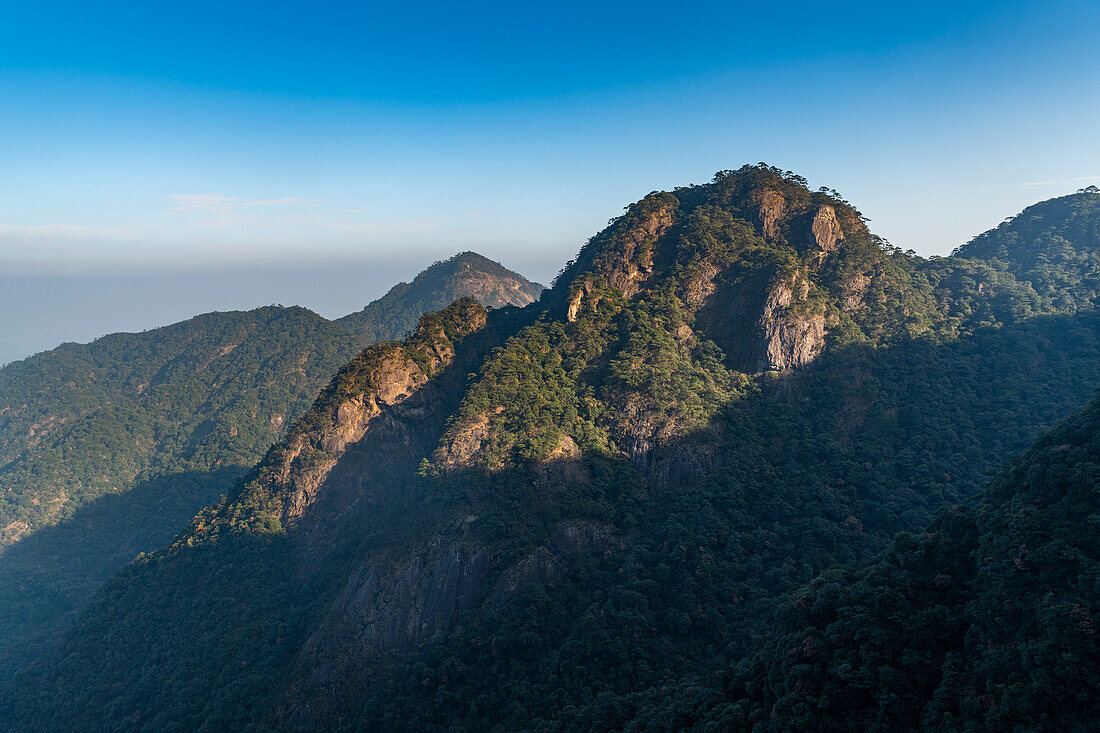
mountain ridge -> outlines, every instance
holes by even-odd
[[[979,235],[953,252],[954,257],[977,258],[1003,262],[1018,279],[1031,281],[1039,295],[1064,310],[1093,307],[1100,289],[1100,189],[1092,186],[1071,194],[1036,203],[992,229]]]
[[[0,644],[0,676],[20,665],[90,599],[96,588],[134,555],[166,544],[202,508],[216,501],[309,406],[334,373],[370,342],[371,336],[357,334],[302,307],[267,306],[250,311],[214,312],[151,331],[107,335],[89,344],[68,344],[0,368]],[[434,266],[436,274],[470,261],[481,263],[479,283],[491,283],[496,271],[469,252]],[[397,298],[389,306],[402,317],[417,305]],[[420,286],[421,295],[448,282],[438,277]],[[27,543],[42,529],[64,526],[37,541]],[[452,301],[454,292],[438,295]]]
[[[426,333],[440,320],[444,331],[364,351],[267,459],[168,548],[142,557],[111,582],[60,649],[21,678],[11,719],[46,728],[104,724],[92,713],[110,707],[110,721],[148,726],[420,729],[445,726],[604,730],[627,727],[667,685],[703,683],[748,653],[752,638],[786,595],[836,563],[870,562],[901,529],[918,530],[941,507],[979,492],[988,470],[1052,422],[1084,403],[1100,383],[1100,326],[1095,313],[1059,310],[1001,267],[962,258],[921,260],[889,247],[868,231],[858,212],[831,191],[810,192],[801,178],[765,165],[716,174],[713,183],[648,195],[589,241],[540,301],[522,310],[494,311],[456,347],[446,328],[466,306],[460,302],[420,322]],[[463,356],[438,373],[432,363],[451,350]]]

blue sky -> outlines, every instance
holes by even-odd
[[[544,281],[621,207],[652,190],[706,181],[718,170],[763,160],[842,191],[894,245],[940,255],[1031,203],[1100,181],[1100,2],[943,2],[920,3],[537,3],[158,3],[0,2],[0,307],[19,316],[0,329],[0,363],[13,354],[114,331],[154,326],[207,310],[296,301],[332,316],[360,307],[395,280],[459,250],[474,249]],[[87,293],[84,306],[47,303],[57,288]],[[142,276],[165,296],[153,307],[137,282]],[[31,284],[46,302],[32,307],[22,295]],[[360,276],[334,289],[335,276]]]

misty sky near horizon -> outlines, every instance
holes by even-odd
[[[0,30],[0,328],[0,364],[72,340],[161,326],[205,311],[300,303],[330,317],[354,311],[439,258],[473,249],[543,283],[621,208],[653,190],[709,181],[715,171],[762,160],[837,190],[870,218],[872,231],[923,255],[941,255],[1035,202],[1100,182],[1100,2],[941,2],[919,4],[793,2],[772,8],[762,3],[419,3],[412,5],[316,2],[170,4],[81,2],[6,4]]]

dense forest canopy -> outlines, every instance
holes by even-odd
[[[721,701],[694,720],[695,724],[724,721],[733,729],[756,730],[1004,730],[1018,728],[1067,731],[1095,729],[1100,703],[1100,648],[1094,628],[1100,580],[1100,540],[1095,523],[1100,514],[1100,397],[1079,414],[1064,420],[1000,473],[973,507],[956,506],[941,513],[921,534],[900,534],[874,564],[855,573],[831,570],[795,592],[783,606],[776,625],[752,656],[736,669]]]
[[[1002,263],[1021,281],[1029,281],[1040,296],[1059,309],[1093,308],[1100,288],[1100,189],[1092,185],[1070,195],[1048,200],[1026,208],[1023,212],[975,238],[955,251],[954,256],[992,260]]]

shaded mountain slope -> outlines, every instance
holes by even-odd
[[[920,260],[885,246],[870,233],[856,210],[830,191],[811,192],[795,175],[756,165],[718,174],[711,184],[648,195],[592,239],[538,304],[481,315],[466,301],[425,320],[407,342],[368,348],[343,369],[310,411],[220,505],[200,515],[171,547],[144,557],[111,581],[63,645],[20,678],[2,713],[22,728],[322,728],[619,729],[660,704],[664,689],[714,691],[724,672],[745,656],[784,596],[834,564],[868,562],[901,530],[919,530],[938,509],[979,493],[987,472],[1059,418],[1082,405],[1100,384],[1100,322],[1094,313],[1061,313],[1002,267],[967,259]]]
[[[199,509],[219,499],[310,404],[322,384],[366,342],[306,309],[269,307],[247,312],[213,313],[160,329],[134,334],[115,334],[86,345],[69,344],[0,369],[0,522],[5,546],[0,555],[0,673],[6,674],[31,658],[72,613],[82,609],[103,582],[138,553],[164,545]]]
[[[698,720],[725,721],[731,729],[774,730],[1093,730],[1100,712],[1100,647],[1094,626],[1100,600],[1100,542],[1095,525],[1100,513],[1100,400],[1095,400],[1081,413],[1067,419],[1042,437],[992,482],[975,509],[957,507],[943,514],[921,534],[901,534],[875,564],[857,573],[831,570],[791,596],[779,616],[776,629],[737,673],[728,700]]]
[[[410,283],[399,283],[381,298],[367,305],[363,310],[340,318],[336,322],[351,331],[375,340],[400,338],[414,330],[421,315],[426,312],[440,310],[459,298],[472,297],[487,308],[497,308],[509,305],[523,307],[536,300],[544,288],[495,262],[468,250],[442,262],[437,262],[423,271]]]

